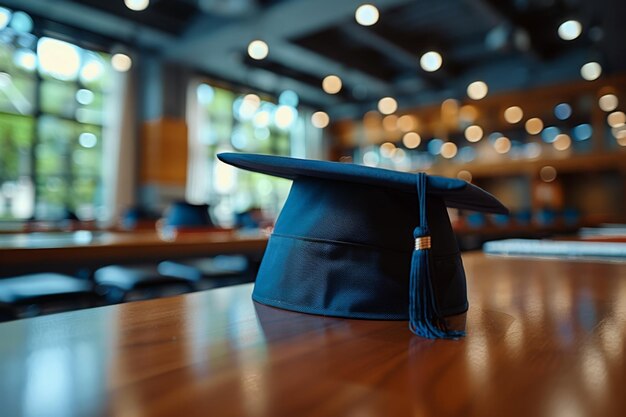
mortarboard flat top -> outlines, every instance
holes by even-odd
[[[415,174],[353,164],[258,154],[230,153],[222,153],[217,156],[221,161],[240,168],[292,180],[302,177],[308,177],[338,181],[339,180],[375,186],[387,187],[410,193],[415,193]],[[502,214],[508,214],[508,209],[489,193],[463,180],[429,175],[427,193],[436,196],[442,197],[448,207]]]
[[[465,312],[468,308],[464,270],[460,254],[447,214],[446,207],[501,213],[509,212],[496,198],[479,188],[461,180],[367,167],[351,164],[264,155],[225,153],[217,155],[223,162],[248,170],[294,180],[291,191],[278,218],[258,272],[253,298],[257,302],[284,309],[315,314],[364,319],[409,320],[410,329],[418,335],[433,338],[457,338],[461,333],[447,329],[445,317]]]

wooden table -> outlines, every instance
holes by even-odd
[[[145,262],[233,253],[261,256],[267,243],[267,236],[259,235],[246,236],[231,232],[218,232],[192,233],[169,240],[162,239],[155,231],[125,232],[101,232],[80,231],[74,232],[7,234],[0,236],[0,275],[4,273],[26,273],[44,269],[88,267],[95,267],[112,263]]]
[[[427,340],[411,335],[405,322],[349,320],[294,313],[254,304],[250,299],[251,286],[246,285],[175,297],[34,318],[0,325],[0,414],[4,416],[242,416],[267,417],[342,416],[568,416],[626,416],[626,264],[592,263],[486,257],[479,253],[464,255],[469,287],[470,308],[467,318],[467,337],[459,341]]]

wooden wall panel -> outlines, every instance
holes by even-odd
[[[142,184],[153,183],[168,185],[177,185],[184,186],[186,182],[188,153],[188,133],[185,119],[169,118],[160,118],[155,120],[144,122],[141,128],[140,165],[141,173],[140,177]]]

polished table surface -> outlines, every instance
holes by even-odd
[[[184,258],[234,253],[239,254],[262,254],[267,243],[267,236],[261,233],[250,234],[246,235],[231,231],[215,231],[183,234],[171,239],[166,239],[154,231],[122,232],[106,232],[76,231],[74,232],[45,232],[8,234],[0,235],[0,274],[5,270],[20,272],[29,272],[38,270],[44,265],[49,268],[71,265],[75,267],[86,266],[97,266],[112,263],[155,261],[166,259]]]
[[[422,339],[409,333],[406,322],[350,320],[293,313],[255,304],[250,299],[250,284],[175,297],[54,315],[0,324],[0,415],[5,416],[290,416],[620,416],[626,416],[626,263],[593,263],[489,257],[475,253],[464,255],[469,289],[470,309],[467,316],[467,337],[456,341]]]

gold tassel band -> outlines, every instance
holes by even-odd
[[[431,249],[431,237],[429,236],[422,236],[424,237],[416,238],[415,241],[415,250]]]

